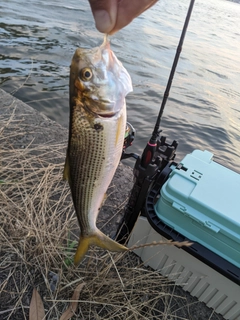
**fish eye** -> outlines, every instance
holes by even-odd
[[[86,68],[81,69],[80,73],[80,77],[82,81],[87,81],[91,80],[91,79],[93,75],[92,70],[90,68],[86,67]]]

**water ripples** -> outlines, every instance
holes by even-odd
[[[161,124],[162,132],[170,139],[177,139],[179,143],[177,161],[196,148],[209,150],[214,153],[217,160],[236,170],[239,165],[240,135],[239,131],[240,117],[240,59],[239,55],[240,43],[240,8],[239,1],[199,0],[195,5],[183,48]],[[68,91],[69,65],[74,51],[77,46],[89,48],[100,44],[103,36],[96,31],[88,2],[84,0],[69,0],[67,4],[61,0],[57,1],[29,0],[27,6],[23,0],[1,0],[0,7],[0,87],[14,95],[63,125],[68,127]],[[133,80],[134,92],[127,97],[128,119],[137,129],[137,136],[132,150],[140,153],[150,136],[158,114],[188,7],[189,1],[162,0],[153,9],[149,10],[112,38],[112,48],[128,70]]]

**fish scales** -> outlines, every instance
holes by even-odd
[[[85,120],[84,109],[82,111],[76,108],[73,118],[76,119],[72,128],[72,136],[69,151],[69,159],[72,164],[70,168],[70,176],[73,186],[72,196],[81,230],[87,230],[91,227],[87,218],[81,220],[82,213],[91,210],[93,211],[93,218],[101,206],[102,198],[97,201],[96,195],[99,191],[99,188],[106,190],[110,181],[104,181],[104,177],[115,172],[115,166],[110,166],[109,159],[114,162],[114,159],[119,157],[122,151],[123,139],[121,134],[121,140],[120,138],[116,147],[115,145],[115,141],[111,138],[116,135],[116,125],[109,123],[110,125],[104,124],[105,128],[98,131],[90,126],[89,122]],[[100,124],[97,120],[95,124]],[[104,161],[108,165],[104,166]],[[108,154],[108,160],[106,158]],[[122,120],[124,123],[125,119]]]
[[[105,41],[102,46],[92,49],[77,49],[73,57],[70,69],[70,113],[69,136],[66,160],[64,170],[64,178],[68,180],[70,187],[73,201],[81,232],[78,246],[74,261],[77,265],[83,258],[91,245],[95,245],[111,251],[124,251],[128,249],[105,235],[96,227],[96,220],[108,187],[112,179],[120,160],[123,146],[126,122],[126,111],[125,96],[132,88],[130,76],[111,50],[109,42]]]

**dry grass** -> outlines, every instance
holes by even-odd
[[[77,268],[72,265],[75,249],[74,245],[79,231],[67,183],[62,181],[62,176],[65,145],[53,144],[38,145],[30,144],[24,148],[15,148],[12,142],[15,138],[26,134],[20,121],[15,120],[14,112],[9,119],[0,118],[0,145],[1,149],[0,184],[0,306],[0,319],[28,319],[29,309],[33,288],[37,288],[43,300],[47,319],[58,319],[67,307],[73,292],[79,283],[85,282],[86,284],[81,292],[75,319],[168,319],[191,319],[186,310],[184,314],[180,312],[186,306],[186,300],[174,294],[174,285],[170,283],[157,272],[143,267],[138,259],[133,253],[113,254],[96,249],[89,252],[87,259]]]

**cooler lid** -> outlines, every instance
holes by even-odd
[[[210,229],[216,233],[221,230],[225,235],[240,244],[240,175],[237,173],[217,163],[212,160],[213,154],[207,151],[195,150],[181,161],[182,168],[177,167],[170,173],[169,178],[161,190],[161,196],[167,201],[171,203],[171,207],[175,208],[199,223]]]

